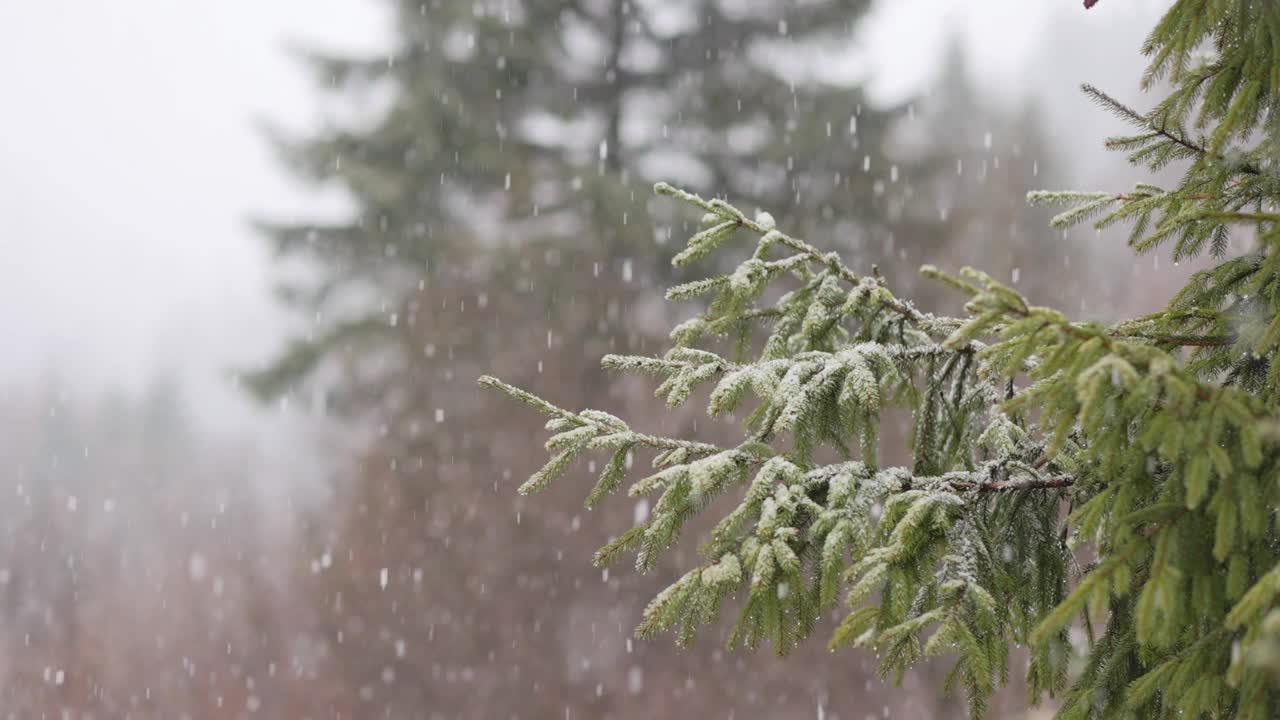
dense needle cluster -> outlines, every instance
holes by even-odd
[[[1161,717],[1274,717],[1280,667],[1280,328],[1280,8],[1268,0],[1177,0],[1143,48],[1153,58],[1143,83],[1170,88],[1165,99],[1143,114],[1088,86],[1085,92],[1134,126],[1136,134],[1107,142],[1152,171],[1177,162],[1186,171],[1175,188],[1144,184],[1124,193],[1033,192],[1031,201],[1066,205],[1054,225],[1130,223],[1137,252],[1171,248],[1174,258],[1212,257],[1161,312],[1110,325],[1072,320],[976,270],[923,272],[968,296],[967,319],[934,316],[893,295],[878,276],[858,276],[837,256],[778,230],[772,218],[660,184],[656,190],[702,210],[703,226],[673,262],[689,266],[750,235],[755,251],[734,270],[670,288],[669,300],[710,299],[704,312],[672,330],[673,348],[661,357],[606,356],[605,367],[659,377],[658,396],[677,407],[705,386],[712,416],[746,412],[744,440],[731,447],[641,433],[602,410],[568,411],[488,376],[480,381],[548,414],[550,462],[520,488],[533,493],[562,475],[580,455],[601,451],[610,454],[587,506],[622,487],[635,452],[654,451],[654,471],[630,482],[631,496],[658,496],[650,515],[597,552],[600,565],[632,551],[642,572],[677,541],[686,522],[722,493],[739,498],[701,546],[703,560],[652,600],[637,628],[644,637],[671,629],[686,644],[731,601],[737,613],[729,644],[753,648],[768,641],[782,654],[810,635],[819,616],[842,599],[850,609],[830,643],[873,648],[885,673],[898,676],[919,659],[941,655],[955,659],[947,684],[965,689],[974,716],[1010,674],[1012,647],[1026,646],[1025,680],[1032,698],[1058,697],[1062,718]],[[882,414],[895,407],[911,413],[910,465],[881,467],[878,430]]]

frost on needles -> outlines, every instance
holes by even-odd
[[[609,456],[586,505],[592,507],[626,483],[632,452],[654,452],[653,472],[629,479],[628,494],[658,496],[649,517],[598,550],[597,565],[631,554],[642,572],[678,540],[685,523],[722,493],[738,499],[701,544],[702,560],[649,602],[636,631],[643,637],[668,631],[687,644],[728,605],[736,618],[728,643],[752,649],[766,642],[783,654],[808,637],[822,613],[842,601],[849,610],[829,644],[873,649],[884,673],[898,678],[919,659],[942,655],[954,661],[946,685],[963,690],[975,717],[1010,675],[1010,648],[1025,645],[1029,659],[1020,664],[1032,701],[1054,696],[1061,718],[1188,717],[1274,718],[1280,710],[1280,422],[1280,161],[1280,9],[1265,0],[1177,0],[1143,47],[1152,58],[1143,86],[1172,88],[1150,112],[1138,112],[1090,86],[1084,91],[1135,129],[1107,143],[1153,171],[1174,163],[1185,172],[1172,189],[1144,183],[1126,192],[1038,192],[1030,200],[1066,206],[1053,225],[1129,223],[1136,252],[1172,251],[1174,258],[1212,258],[1161,311],[1111,325],[1075,321],[974,269],[922,271],[968,297],[966,318],[937,317],[892,294],[879,276],[857,276],[838,256],[782,232],[771,218],[661,184],[655,189],[704,212],[702,227],[673,262],[689,266],[749,237],[756,249],[737,269],[670,288],[671,301],[705,300],[706,311],[672,330],[673,348],[661,357],[605,356],[605,367],[658,378],[657,395],[674,408],[706,386],[711,416],[746,412],[743,441],[732,447],[642,433],[603,410],[569,411],[489,376],[479,381],[548,415],[550,461],[520,488],[530,494],[554,482],[584,453]],[[878,461],[878,422],[889,408],[911,413],[910,466],[882,467]]]

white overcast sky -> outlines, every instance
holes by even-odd
[[[249,215],[303,209],[316,200],[280,171],[253,123],[262,118],[301,128],[316,117],[318,103],[310,78],[285,50],[291,43],[375,51],[387,31],[383,4],[369,0],[226,0],[220,2],[43,0],[0,2],[0,259],[0,384],[55,375],[98,387],[133,387],[158,371],[176,375],[224,409],[239,406],[234,392],[223,389],[226,369],[267,356],[283,320],[270,301],[267,254],[246,223]],[[863,33],[881,95],[900,96],[926,84],[951,33],[962,36],[982,85],[1011,99],[1033,84],[1050,100],[1049,108],[1075,147],[1097,147],[1105,120],[1061,121],[1087,112],[1072,91],[1081,81],[1124,83],[1117,91],[1132,91],[1138,44],[1162,0],[1104,0],[1087,13],[1076,0],[884,0]]]

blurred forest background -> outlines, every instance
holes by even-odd
[[[874,676],[875,660],[852,652],[831,656],[817,640],[787,659],[630,639],[643,604],[675,571],[593,570],[590,554],[648,506],[619,499],[589,513],[580,506],[591,479],[584,471],[533,502],[513,490],[541,462],[536,418],[476,391],[475,376],[490,371],[568,407],[601,407],[663,434],[725,431],[692,413],[665,414],[646,385],[607,377],[596,365],[604,352],[660,352],[667,329],[694,310],[661,301],[661,287],[680,280],[668,260],[697,219],[651,194],[656,179],[772,212],[782,228],[843,254],[857,270],[882,269],[896,290],[930,308],[954,307],[957,299],[916,279],[918,265],[978,265],[1049,305],[1100,318],[1141,309],[1168,293],[1150,260],[1130,261],[1118,236],[1054,232],[1022,199],[1029,189],[1127,184],[1124,162],[1100,150],[1112,123],[1077,96],[1083,80],[1137,100],[1138,45],[1161,2],[1106,2],[1087,14],[1075,3],[819,0],[791,4],[754,0],[381,0],[242,10],[86,10],[73,3],[0,10],[13,42],[2,52],[15,116],[2,122],[0,187],[12,222],[0,240],[0,340],[0,717],[131,718],[817,718],[962,717],[963,708],[940,693],[944,663],[907,677],[901,691]],[[1015,687],[995,705],[999,717],[1033,717]],[[25,52],[55,27],[54,55],[31,63]],[[905,432],[885,427],[885,454],[905,443]]]

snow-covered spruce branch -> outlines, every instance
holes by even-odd
[[[583,453],[598,448],[613,452],[586,502],[590,507],[621,487],[635,450],[657,450],[653,472],[631,482],[629,495],[658,494],[647,519],[608,543],[595,557],[601,565],[634,550],[638,569],[647,570],[677,540],[685,523],[714,497],[740,487],[740,504],[719,521],[700,551],[708,559],[654,599],[637,630],[642,636],[672,628],[685,643],[717,615],[726,596],[747,592],[730,643],[755,647],[768,638],[783,653],[810,634],[817,610],[833,605],[842,587],[852,588],[848,602],[857,607],[870,589],[903,597],[927,593],[913,602],[885,609],[874,624],[877,633],[839,634],[840,641],[893,648],[941,622],[946,637],[963,637],[990,623],[997,636],[969,649],[997,654],[1023,632],[972,603],[990,597],[988,575],[1015,576],[1027,570],[984,543],[1012,528],[1032,528],[1040,542],[1063,549],[1057,504],[1078,482],[1073,474],[1044,458],[1043,443],[1030,436],[1021,420],[997,408],[1015,388],[1004,376],[979,373],[987,346],[972,337],[956,338],[965,321],[930,316],[891,295],[878,277],[856,277],[839,258],[779,232],[766,214],[752,221],[731,205],[658,186],[709,213],[679,260],[707,256],[739,229],[759,235],[755,253],[732,272],[674,287],[667,295],[677,301],[711,294],[710,312],[675,328],[673,349],[661,357],[606,356],[604,367],[663,378],[656,392],[672,406],[686,402],[701,384],[709,384],[708,413],[734,414],[749,396],[756,399],[742,444],[731,448],[634,433],[621,419],[596,411],[571,412],[489,377],[480,381],[550,415],[550,461],[520,489],[528,493],[545,487]],[[879,416],[895,405],[911,410],[914,426],[912,466],[877,470]],[[705,336],[736,336],[738,357],[761,335],[764,344],[755,358],[733,358],[694,345]],[[1040,578],[1020,585],[1045,588],[1040,598],[1051,599],[1068,563],[1064,549]],[[995,667],[993,656],[966,660],[966,681],[988,692],[992,679],[972,668]],[[823,465],[814,454],[822,444],[848,457],[856,443],[863,459]],[[790,280],[797,285],[770,306],[759,305],[766,284]],[[1016,511],[995,530],[987,527],[992,515],[1009,512],[1001,497],[1019,497]],[[886,667],[899,672],[912,657],[896,651],[887,654]],[[795,253],[774,261],[768,255],[778,248]]]
[[[684,403],[706,383],[710,415],[730,414],[754,396],[744,441],[734,448],[633,432],[622,420],[598,411],[570,412],[489,377],[481,381],[549,415],[551,461],[521,488],[527,493],[544,487],[584,452],[597,448],[613,452],[587,502],[589,508],[622,486],[636,449],[655,450],[654,471],[631,482],[628,494],[658,496],[647,518],[600,549],[595,562],[605,564],[632,550],[639,570],[648,570],[710,500],[738,487],[740,503],[717,523],[700,552],[707,559],[654,598],[637,629],[644,636],[671,629],[685,643],[716,618],[728,597],[743,597],[729,644],[755,647],[768,640],[782,653],[810,634],[816,617],[846,588],[850,611],[832,641],[876,648],[885,672],[899,674],[922,656],[957,651],[955,675],[978,713],[1006,667],[1011,643],[1032,643],[1027,681],[1035,694],[1066,687],[1066,624],[1075,616],[1142,611],[1131,630],[1150,647],[1170,647],[1169,620],[1179,617],[1168,599],[1185,576],[1169,543],[1188,543],[1197,518],[1214,518],[1209,557],[1233,564],[1238,593],[1249,583],[1236,559],[1242,546],[1268,534],[1263,505],[1248,500],[1280,458],[1267,431],[1276,413],[1242,388],[1209,383],[1176,355],[1178,347],[1218,347],[1195,336],[1167,335],[1158,315],[1112,326],[1072,322],[1056,310],[1031,305],[1019,292],[971,269],[954,276],[929,267],[923,273],[968,294],[969,320],[935,319],[894,298],[876,277],[858,278],[837,258],[778,232],[767,216],[751,221],[730,205],[666,189],[709,213],[688,246],[704,258],[741,228],[760,235],[755,254],[730,273],[683,284],[667,293],[675,301],[712,295],[709,312],[675,328],[673,348],[662,357],[606,356],[605,367],[662,378],[656,393],[671,405]],[[895,405],[908,409],[913,417],[911,466],[878,469],[878,418]],[[1100,563],[1076,577],[1069,547],[1087,542],[1101,555]],[[1141,589],[1131,610],[1118,609],[1108,596],[1132,581]],[[849,457],[856,442],[863,459],[824,465],[814,451],[823,445]],[[694,345],[708,337],[737,337],[735,357]],[[760,305],[765,285],[790,279],[796,286],[768,306]],[[767,256],[779,246],[795,253],[775,261]],[[1101,662],[1110,645],[1099,644],[1089,658]],[[1075,508],[1066,524],[1060,519],[1064,500]],[[1215,318],[1190,309],[1184,317]],[[763,335],[758,354],[749,349]]]

